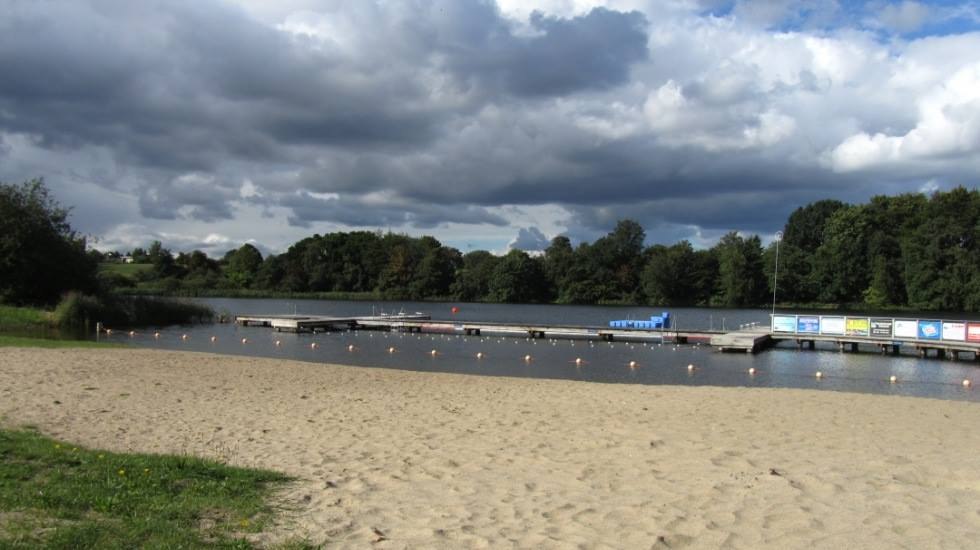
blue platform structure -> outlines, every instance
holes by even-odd
[[[609,322],[610,328],[631,329],[667,329],[671,328],[671,320],[670,313],[665,311],[660,316],[651,316],[649,320],[614,320]]]

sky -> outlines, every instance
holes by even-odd
[[[772,238],[795,208],[826,197],[859,204],[874,195],[979,187],[980,156],[980,3],[974,1],[714,0],[279,0],[104,0],[3,0],[0,24],[0,181],[15,183],[42,176],[59,202],[72,208],[71,224],[99,249],[126,251],[158,239],[175,252],[199,249],[215,256],[249,242],[272,254],[313,233],[364,230],[430,235],[460,250],[541,250],[557,234],[589,243],[628,217],[644,225],[649,244],[688,240],[697,247],[711,247],[728,230]]]

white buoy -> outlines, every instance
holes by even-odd
[[[134,333],[136,332],[131,330],[128,334],[129,334],[130,337],[134,337],[136,333]]]
[[[815,374],[815,377],[819,379],[823,377],[823,375],[821,371],[817,371]]]
[[[182,334],[181,338],[182,340],[186,340],[188,339],[188,335],[186,334]]]
[[[430,351],[430,355],[435,356],[438,354],[437,350],[433,349]]]
[[[350,344],[352,345],[349,345],[347,349],[348,349],[349,352],[353,352],[355,349],[354,345]]]
[[[277,340],[276,339],[275,344],[277,347],[281,346],[281,340]]]
[[[637,363],[635,360],[631,360],[629,363],[629,367],[632,369],[637,367]]]
[[[160,335],[159,331],[154,333],[154,338],[157,339],[159,339]]]
[[[962,386],[965,387],[970,387],[972,383],[971,382],[969,379],[964,379],[962,382]]]
[[[246,344],[248,343],[248,339],[246,338],[242,338],[241,341],[242,344]]]
[[[478,359],[482,359],[484,355],[483,354],[482,352],[478,352],[476,355],[477,360]]]
[[[524,361],[526,362],[530,362],[532,359],[531,354],[530,356],[529,354],[524,356]]]
[[[583,361],[582,359],[577,357],[574,362],[575,362],[576,365],[580,365],[584,362]]]
[[[689,372],[694,370],[694,368],[695,368],[693,364],[689,364],[687,367],[687,369]]]
[[[898,379],[897,380],[897,376],[893,375],[891,375],[889,379],[890,383],[896,383]]]
[[[210,340],[212,343],[216,342],[217,338],[217,337],[212,335],[210,338]]]
[[[318,346],[319,345],[315,342],[312,342],[310,345],[311,349],[316,349]]]
[[[751,375],[753,375],[756,373],[756,369],[753,367],[752,367],[748,369],[748,373]]]
[[[396,350],[395,347],[389,347],[388,350],[389,353],[395,353]]]

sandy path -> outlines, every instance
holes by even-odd
[[[86,445],[119,450],[190,453],[221,458],[236,464],[279,469],[304,479],[283,497],[298,510],[277,536],[299,535],[340,547],[414,548],[520,547],[533,548],[968,548],[980,541],[980,405],[975,403],[783,389],[657,387],[480,377],[321,365],[268,359],[143,350],[25,350],[0,348],[0,417],[6,425],[33,425],[51,435]]]

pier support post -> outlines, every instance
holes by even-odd
[[[858,352],[858,343],[855,342],[850,344],[850,351],[854,353]]]
[[[899,355],[900,353],[900,345],[896,344],[892,344],[892,354],[895,355]]]
[[[937,358],[942,359],[946,358],[946,350],[942,349],[938,349],[937,348],[936,353]]]
[[[928,348],[920,347],[918,349],[917,347],[918,354],[920,358],[926,358],[928,355]]]

